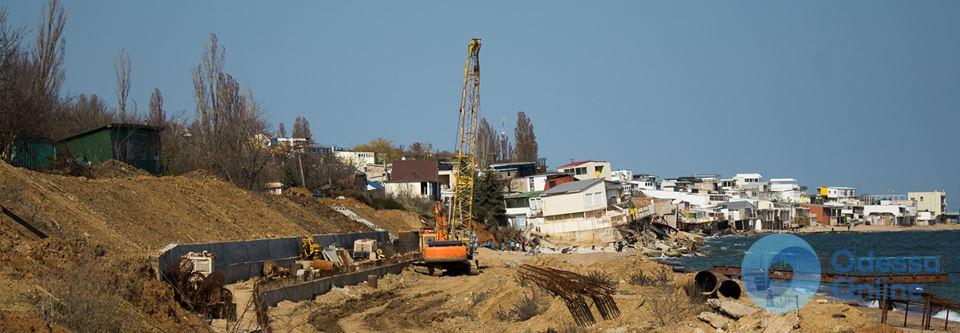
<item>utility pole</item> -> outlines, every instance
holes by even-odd
[[[302,154],[298,154],[298,161],[299,169],[301,177],[301,182],[302,186],[306,188],[305,178],[302,164],[302,160],[301,158]]]

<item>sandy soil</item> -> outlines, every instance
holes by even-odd
[[[147,258],[167,244],[297,236],[314,233],[331,233],[365,231],[369,228],[348,218],[308,196],[297,195],[273,196],[242,190],[207,173],[199,172],[173,177],[155,177],[115,161],[95,167],[92,175],[97,179],[37,173],[0,162],[0,203],[50,237],[43,239],[0,213],[0,331],[56,330],[57,326],[48,321],[50,305],[65,306],[64,313],[110,314],[103,326],[83,326],[98,332],[122,325],[127,331],[199,331],[205,326],[197,317],[183,311],[173,299],[173,292],[169,285],[156,281],[150,273]],[[58,294],[67,295],[78,301],[66,305]],[[90,321],[79,315],[74,321]]]
[[[555,331],[560,332],[718,332],[715,328],[696,318],[699,313],[713,310],[701,303],[691,303],[681,291],[673,286],[658,287],[634,285],[628,282],[632,274],[657,272],[666,268],[644,257],[628,253],[599,253],[526,256],[521,254],[482,249],[479,255],[483,269],[479,275],[435,277],[409,269],[398,275],[389,275],[381,279],[376,289],[365,284],[335,289],[308,302],[285,302],[270,310],[274,331],[315,332],[539,332]],[[594,308],[598,323],[584,330],[575,326],[572,317],[563,302],[528,285],[520,285],[516,267],[524,263],[566,269],[583,273],[600,270],[619,279],[619,291],[613,296],[622,314],[618,319],[603,321]],[[801,309],[798,332],[853,332],[896,331],[888,326],[877,324],[875,319],[861,308],[817,299]],[[726,331],[743,332],[775,332],[775,322],[794,315],[776,315],[760,312],[734,322]],[[513,308],[523,296],[538,295],[546,305],[544,312],[527,320],[505,321],[497,314]]]
[[[400,232],[417,230],[425,226],[421,221],[417,213],[409,211],[384,209],[380,210],[374,209],[359,202],[352,198],[324,198],[319,201],[328,206],[339,205],[348,209],[383,228],[395,236]]]

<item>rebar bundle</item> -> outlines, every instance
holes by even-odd
[[[595,324],[596,320],[585,299],[590,297],[601,316],[605,320],[616,318],[620,316],[620,311],[612,296],[616,289],[616,279],[604,279],[600,274],[593,274],[589,276],[563,270],[527,265],[521,265],[518,270],[521,278],[531,282],[555,296],[562,298],[578,326],[589,326]]]

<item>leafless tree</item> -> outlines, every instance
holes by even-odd
[[[508,136],[502,131],[498,137],[498,142],[499,146],[498,150],[500,155],[497,159],[498,162],[509,162],[513,157],[513,145],[510,140]]]
[[[36,96],[55,97],[59,92],[64,76],[64,71],[62,66],[65,49],[64,41],[62,37],[66,21],[66,15],[63,7],[58,0],[52,0],[44,9],[45,15],[41,16],[41,20],[36,39],[36,46],[33,57],[39,67],[38,75],[35,85]],[[47,98],[48,102],[55,101],[55,98]],[[49,109],[53,105],[42,105]]]
[[[477,133],[477,150],[479,165],[481,168],[485,168],[494,163],[498,162],[500,155],[500,146],[496,132],[490,124],[485,118],[482,118]]]
[[[130,89],[130,81],[132,69],[132,62],[129,56],[122,47],[119,51],[115,66],[116,70],[117,87],[118,107],[118,120],[121,122],[128,122],[127,113],[127,101]]]
[[[523,111],[517,113],[517,119],[516,126],[514,130],[515,144],[515,149],[513,153],[514,160],[520,162],[538,162],[538,145],[534,131],[534,127],[532,122]]]
[[[286,137],[286,133],[285,124],[282,122],[280,122],[278,126],[278,134],[277,132],[278,137],[282,137],[284,138]]]
[[[216,35],[211,34],[208,46],[204,49],[201,62],[194,70],[194,81],[196,112],[194,127],[199,157],[209,169],[240,187],[251,189],[256,189],[262,187],[264,172],[270,159],[269,153],[257,137],[263,135],[268,128],[260,107],[254,98],[251,90],[241,91],[239,84],[232,76],[223,72],[224,51],[218,43]]]
[[[105,101],[95,94],[87,95],[82,94],[68,99],[63,103],[60,114],[62,125],[59,126],[58,133],[60,137],[106,125],[114,121],[116,115],[107,105]]]
[[[24,32],[22,28],[11,26],[7,20],[7,8],[0,9],[0,158],[11,162],[15,145],[20,144],[23,139],[53,136],[55,130],[54,113],[58,110],[60,87],[64,76],[62,66],[64,47],[62,35],[66,20],[66,16],[62,6],[57,0],[53,0],[42,9],[39,27],[36,33],[36,44],[33,50],[25,51],[20,48]]]
[[[306,118],[302,117],[303,116],[298,116],[295,120],[293,129],[292,136],[296,138],[304,138],[308,140],[308,141],[312,141],[312,136],[310,128],[309,123]]]
[[[168,118],[166,112],[163,107],[164,100],[160,90],[155,88],[150,97],[149,108],[149,112],[146,123],[152,126],[165,127],[168,121]]]

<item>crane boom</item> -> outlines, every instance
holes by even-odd
[[[472,209],[476,168],[477,119],[479,114],[480,92],[479,88],[480,80],[479,53],[481,43],[480,39],[472,39],[468,46],[468,52],[464,69],[464,80],[459,113],[456,164],[455,169],[455,182],[451,204],[451,212],[449,221],[452,236],[459,240],[465,240],[469,231],[468,222],[472,217]]]

